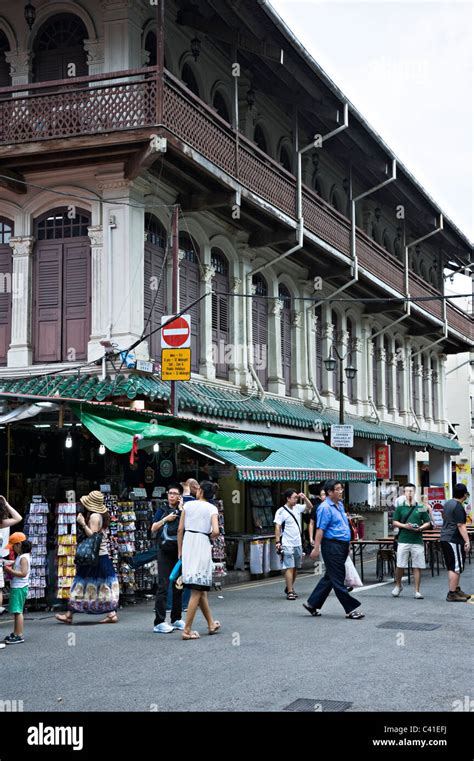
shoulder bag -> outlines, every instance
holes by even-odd
[[[76,552],[75,561],[76,565],[97,565],[99,562],[99,552],[103,536],[102,530],[85,539],[78,545]]]

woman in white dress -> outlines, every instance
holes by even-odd
[[[188,606],[185,626],[182,636],[183,640],[199,639],[199,633],[191,629],[198,606],[200,608],[208,624],[208,634],[215,634],[221,627],[220,622],[214,620],[209,606],[207,593],[212,585],[213,566],[211,540],[219,536],[218,509],[211,501],[214,497],[214,484],[208,481],[203,481],[200,485],[195,500],[188,501],[183,505],[178,532],[178,550],[179,556],[182,560],[182,578],[184,587],[191,589],[191,597]]]

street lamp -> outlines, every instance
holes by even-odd
[[[332,348],[337,356],[337,361],[333,356],[329,356],[324,362],[327,372],[334,372],[336,368],[338,359],[339,363],[339,384],[340,388],[339,393],[340,398],[339,419],[339,424],[344,425],[344,387],[343,364],[349,353],[348,351],[341,357],[337,348],[333,343]],[[344,371],[347,379],[352,381],[355,377],[358,369],[351,365],[347,365]]]

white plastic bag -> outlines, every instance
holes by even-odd
[[[352,560],[348,554],[345,563],[345,586],[354,588],[363,586],[362,582]]]

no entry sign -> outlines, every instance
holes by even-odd
[[[161,329],[161,347],[164,349],[189,348],[191,345],[191,315],[181,315]],[[173,314],[169,316],[163,316],[161,322],[162,325],[172,318]]]

